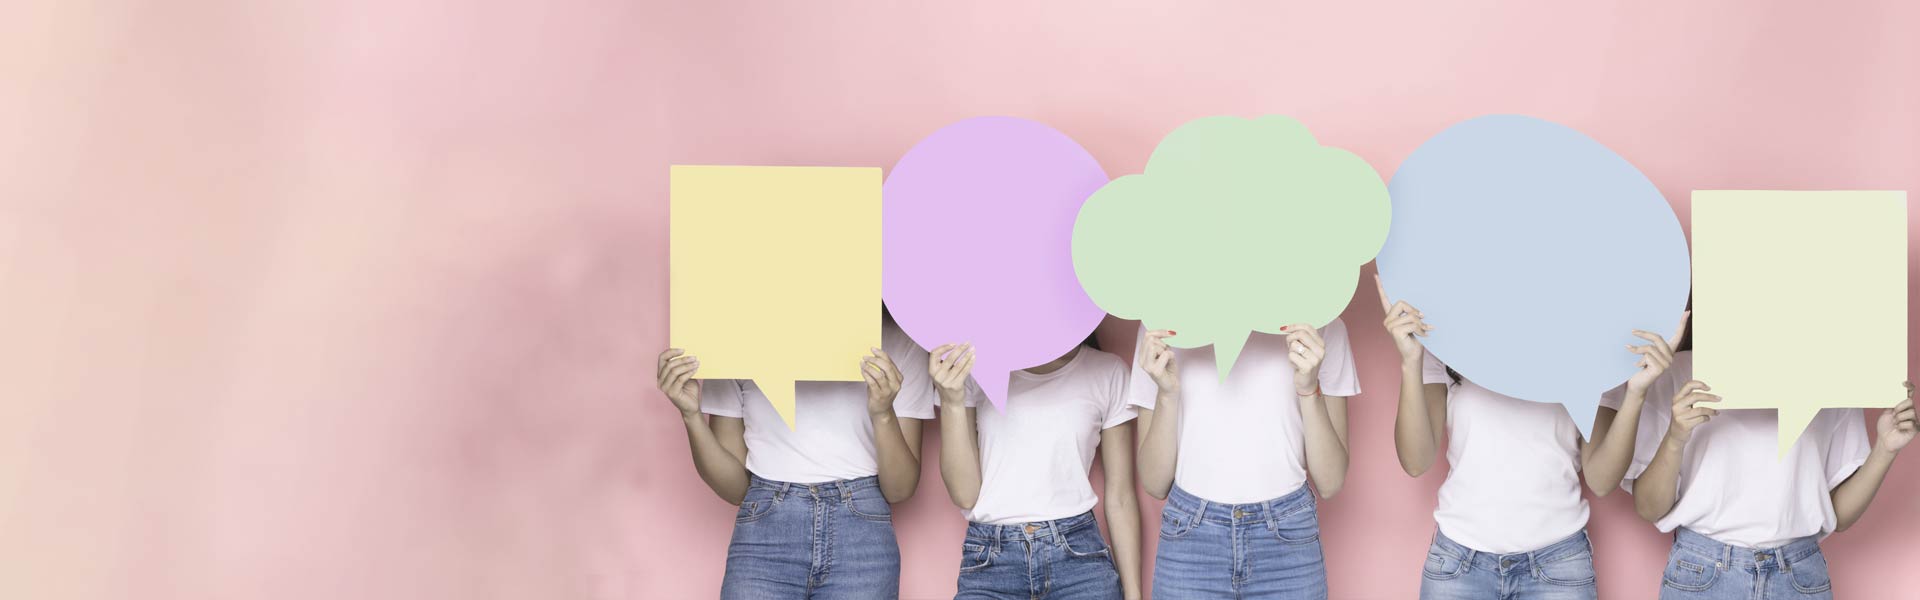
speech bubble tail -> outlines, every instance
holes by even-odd
[[[791,431],[796,429],[796,411],[795,407],[796,389],[796,382],[791,379],[756,379],[756,385]]]
[[[1778,458],[1784,458],[1818,414],[1819,408],[1787,407],[1777,408],[1778,416],[1779,453]]]
[[[1010,371],[993,368],[977,369],[973,372],[975,380],[996,411],[1004,413],[1007,399],[1010,377]]]
[[[1251,332],[1244,332],[1236,336],[1231,334],[1217,338],[1213,344],[1217,371],[1220,382],[1224,383],[1243,349]]]

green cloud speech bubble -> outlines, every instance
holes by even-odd
[[[1194,120],[1169,133],[1153,151],[1143,174],[1123,176],[1104,186],[1086,201],[1077,218],[1072,243],[1074,268],[1084,290],[1103,310],[1123,318],[1143,320],[1150,329],[1175,329],[1170,345],[1191,348],[1213,344],[1220,377],[1224,380],[1252,332],[1277,333],[1280,326],[1299,322],[1321,327],[1342,313],[1355,290],[1360,268],[1380,250],[1389,231],[1391,206],[1385,183],[1367,162],[1348,151],[1320,145],[1302,123],[1279,115],[1252,119],[1218,116]]]

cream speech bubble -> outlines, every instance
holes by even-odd
[[[1724,398],[1715,409],[1778,409],[1780,453],[1786,453],[1822,408],[1889,407],[1903,400],[1907,358],[1907,228],[1906,193],[1902,191],[1694,191],[1692,197],[1694,376]]]
[[[795,426],[795,381],[862,381],[861,360],[881,344],[881,171],[876,168],[716,166],[673,166],[670,177],[670,344],[700,358],[702,379],[752,379],[791,429]]]

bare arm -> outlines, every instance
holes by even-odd
[[[1307,469],[1315,488],[1322,498],[1333,498],[1343,486],[1349,463],[1349,455],[1347,443],[1346,404],[1347,398],[1338,396],[1325,396],[1317,393],[1299,397],[1299,406],[1304,426],[1303,437]]]
[[[1907,382],[1908,398],[1898,405],[1881,413],[1877,424],[1878,438],[1868,460],[1846,480],[1832,491],[1832,501],[1837,519],[1836,530],[1846,530],[1862,517],[1875,496],[1898,453],[1912,441],[1916,434],[1916,417],[1912,394],[1912,384]]]
[[[743,500],[749,481],[744,462],[746,455],[743,419],[715,416],[710,421],[700,410],[700,396],[705,382],[695,379],[699,365],[698,359],[677,348],[669,348],[661,354],[657,362],[657,386],[675,406],[682,418],[696,470],[704,482],[724,501],[737,505]]]
[[[1666,434],[1646,470],[1635,480],[1634,493],[1636,512],[1647,521],[1656,522],[1670,512],[1677,499],[1678,474],[1685,450],[1695,428],[1717,415],[1717,410],[1696,404],[1702,402],[1718,402],[1719,397],[1706,393],[1709,387],[1698,381],[1690,381],[1683,385],[1672,401],[1672,416]]]
[[[705,419],[700,414],[683,415],[696,468],[703,481],[719,496],[731,504],[738,505],[743,499],[749,484],[749,476],[743,464],[747,453],[744,438],[744,420],[739,418],[715,416]]]
[[[1423,313],[1404,301],[1392,302],[1376,274],[1376,285],[1383,308],[1383,328],[1389,333],[1401,360],[1401,374],[1395,422],[1395,449],[1401,466],[1408,475],[1417,477],[1429,470],[1436,458],[1446,424],[1448,392],[1445,384],[1422,384],[1425,350],[1417,338],[1426,336],[1433,328],[1423,322]]]
[[[1591,433],[1595,441],[1583,446],[1582,469],[1587,485],[1596,497],[1603,497],[1619,487],[1631,463],[1637,441],[1637,431],[1644,395],[1629,394],[1618,411],[1607,407],[1598,407]],[[1621,424],[1617,429],[1612,426],[1617,422]]]
[[[1154,409],[1137,408],[1137,425],[1138,473],[1141,485],[1150,496],[1164,500],[1169,494],[1174,481],[1177,462],[1177,447],[1182,401],[1174,355],[1164,341],[1173,331],[1148,331],[1134,359],[1136,363],[1135,380],[1142,372],[1150,377],[1157,389]],[[1146,383],[1135,381],[1133,385]]]
[[[869,355],[863,358],[861,367],[868,394],[867,408],[876,446],[879,486],[885,499],[891,503],[903,502],[911,497],[917,487],[920,471],[919,448],[921,425],[919,419],[899,419],[893,407],[905,377],[884,351],[874,347]]]
[[[1102,431],[1100,447],[1105,483],[1104,506],[1115,561],[1121,580],[1124,598],[1134,600],[1142,598],[1141,579],[1141,533],[1140,510],[1135,496],[1133,454],[1134,423],[1128,422]]]
[[[941,443],[940,448],[940,470],[943,481],[953,503],[963,510],[971,510],[977,502],[981,481],[976,432],[976,409],[964,406],[964,399],[960,397],[948,397],[943,391],[940,412]]]
[[[1620,409],[1600,407],[1596,412],[1592,433],[1592,443],[1584,443],[1581,448],[1582,471],[1589,489],[1598,497],[1604,497],[1619,486],[1632,461],[1635,450],[1639,422],[1647,390],[1673,364],[1674,350],[1685,331],[1690,312],[1683,312],[1680,324],[1670,338],[1662,338],[1646,331],[1634,330],[1633,335],[1647,341],[1644,345],[1627,347],[1629,351],[1640,356],[1637,365],[1639,369],[1626,383]],[[1611,427],[1617,421],[1623,425],[1618,428]]]
[[[1404,364],[1401,373],[1400,396],[1395,418],[1395,447],[1402,469],[1410,476],[1417,477],[1429,470],[1436,459],[1445,430],[1448,398],[1447,384],[1421,384],[1421,367],[1416,363],[1410,367]]]
[[[898,418],[889,405],[887,410],[869,415],[874,432],[879,468],[878,478],[883,495],[889,503],[903,502],[911,498],[917,487],[921,469],[920,454],[922,423],[920,419]]]
[[[942,436],[940,452],[940,470],[944,484],[954,505],[970,511],[977,502],[982,480],[978,455],[976,410],[966,406],[967,383],[974,360],[974,353],[971,344],[944,344],[930,351],[928,371],[940,400],[940,425]]]

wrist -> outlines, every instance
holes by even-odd
[[[1670,447],[1674,450],[1684,450],[1684,447],[1690,439],[1690,432],[1683,432],[1679,427],[1671,427],[1663,438],[1662,443]]]
[[[1302,388],[1296,384],[1296,395],[1302,399],[1316,398],[1321,395],[1321,388],[1317,382],[1310,388]]]
[[[1423,371],[1423,366],[1421,357],[1417,356],[1409,358],[1403,356],[1400,367],[1403,377],[1411,376],[1416,377],[1420,376]]]
[[[683,422],[688,425],[704,425],[706,422],[703,414],[698,409],[691,411],[681,410],[680,412]]]
[[[1876,443],[1874,447],[1873,453],[1888,460],[1896,458],[1902,448],[1892,448],[1883,443]]]

